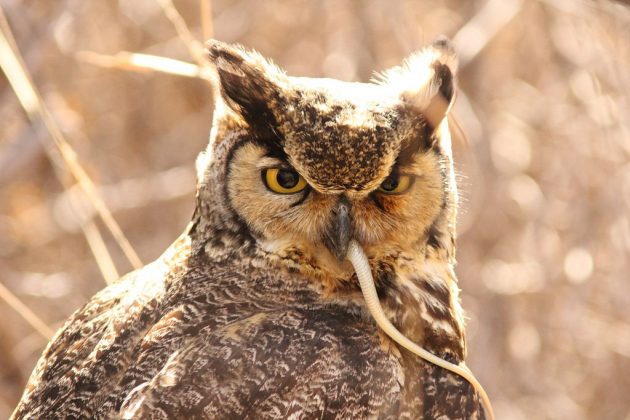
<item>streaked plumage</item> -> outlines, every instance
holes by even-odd
[[[347,244],[339,231],[345,231],[360,242],[368,254],[383,306],[394,324],[407,336],[442,357],[457,363],[465,358],[463,323],[454,271],[454,226],[457,201],[447,132],[441,122],[454,95],[454,58],[446,41],[440,41],[409,58],[405,65],[387,72],[379,83],[353,84],[322,79],[291,78],[257,54],[217,42],[208,44],[209,57],[217,65],[220,85],[210,144],[198,160],[198,187],[195,214],[185,233],[157,260],[100,292],[68,320],[46,349],[32,375],[13,418],[436,418],[484,418],[478,397],[467,382],[402,350],[379,331],[365,310],[351,265],[338,259]],[[271,167],[287,168],[305,178],[308,187],[299,193],[277,194],[266,187],[260,172]],[[399,172],[413,178],[407,192],[388,194],[377,188]]]

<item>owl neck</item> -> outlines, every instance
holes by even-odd
[[[453,269],[455,254],[455,217],[457,205],[457,193],[453,181],[447,192],[441,212],[427,231],[408,249],[380,244],[366,248],[382,305],[393,324],[406,336],[433,353],[457,363],[465,358],[465,347],[463,313],[459,301],[459,290]],[[277,265],[292,273],[301,272],[304,278],[318,279],[324,299],[333,299],[337,302],[362,303],[359,286],[348,263],[345,271],[329,270],[330,265],[319,258],[326,251],[309,248],[308,244],[301,245],[291,241],[285,244],[261,245],[260,239],[253,238],[246,225],[236,216],[227,199],[226,183],[227,167],[232,151],[244,135],[235,128],[224,123],[214,125],[212,136],[222,141],[211,141],[208,151],[199,156],[197,199],[195,211],[188,233],[193,254],[203,254],[210,258],[242,262],[246,259],[260,260],[265,265]],[[445,179],[452,177],[452,166],[446,160],[443,167]],[[339,263],[335,260],[329,263],[335,265]]]
[[[465,345],[463,311],[460,305],[457,279],[453,269],[453,241],[446,232],[435,231],[428,234],[419,253],[399,251],[379,255],[377,250],[366,249],[382,306],[389,319],[405,336],[433,353],[454,363],[464,361],[466,351]],[[302,278],[312,279],[315,287],[320,289],[324,300],[363,306],[362,298],[356,277],[348,266],[344,274],[333,272],[313,257],[316,253],[311,254],[298,245],[284,246],[271,250],[263,246],[235,223],[216,214],[212,217],[200,217],[212,209],[197,208],[190,231],[193,253],[201,253],[212,259],[238,261],[253,260],[261,262],[256,266],[276,265],[291,273],[287,281],[300,272]]]
[[[444,261],[434,248],[428,247],[425,255],[420,256],[398,255],[394,261],[388,263],[386,258],[371,264],[382,306],[393,324],[408,338],[435,354],[456,363],[463,361],[465,357],[465,345],[463,311],[460,305],[457,281],[452,264]]]
[[[374,258],[372,268],[381,302],[392,322],[400,331],[413,341],[439,356],[456,363],[463,361],[466,353],[463,310],[460,304],[459,291],[456,275],[454,271],[455,259],[456,222],[458,199],[450,153],[443,153],[443,177],[447,179],[443,206],[439,214],[427,230],[409,250]]]
[[[435,354],[455,363],[463,361],[465,357],[465,343],[463,313],[459,300],[459,291],[453,267],[453,240],[449,239],[450,233],[437,228],[411,247],[377,244],[364,246],[383,309],[390,320],[405,336]],[[333,256],[327,257],[324,249],[309,249],[309,245],[293,241],[284,244],[277,241],[258,242],[257,251],[266,264],[278,265],[291,273],[287,282],[299,273],[320,288],[323,300],[347,306],[353,311],[359,306],[368,315],[357,278],[350,262],[339,263]]]

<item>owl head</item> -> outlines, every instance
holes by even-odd
[[[329,275],[343,275],[345,255],[350,238],[356,239],[373,260],[393,255],[422,255],[433,253],[447,260],[452,259],[456,197],[446,116],[454,99],[456,60],[448,41],[442,39],[408,57],[403,64],[378,75],[371,83],[351,83],[328,79],[292,77],[257,53],[216,41],[207,44],[208,56],[217,68],[218,86],[210,145],[198,162],[200,182],[197,211],[206,215],[215,247],[226,246],[226,231],[231,244],[253,247],[297,266],[307,265]]]

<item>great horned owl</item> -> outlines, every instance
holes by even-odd
[[[96,295],[59,330],[40,358],[13,417],[22,418],[441,418],[485,418],[478,394],[467,381],[402,349],[379,330],[366,311],[353,268],[344,257],[350,239],[356,240],[367,253],[382,306],[392,323],[409,338],[443,359],[459,364],[465,357],[464,325],[453,267],[457,195],[445,117],[454,97],[455,59],[448,41],[441,40],[409,57],[402,65],[387,71],[371,83],[350,83],[333,80],[290,77],[259,54],[212,40],[206,48],[219,76],[210,146],[199,157],[195,215],[185,232],[157,261],[129,274]]]

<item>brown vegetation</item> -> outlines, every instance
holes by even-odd
[[[630,418],[630,141],[630,9],[620,3],[582,0],[526,0],[334,1],[176,0],[137,0],[101,1],[89,0],[0,0],[16,42],[6,37],[1,61],[8,77],[0,79],[0,292],[0,418],[8,417],[50,333],[110,279],[158,256],[188,223],[193,206],[195,156],[205,146],[212,115],[211,91],[200,42],[210,36],[256,48],[293,74],[367,81],[372,71],[385,69],[442,33],[454,39],[460,55],[460,94],[454,112],[469,142],[459,142],[456,150],[462,196],[458,271],[468,316],[469,362],[493,400],[498,419]],[[6,46],[19,49],[41,95],[41,101],[6,68]],[[107,208],[121,227],[118,234]],[[5,36],[8,22],[0,22]]]

